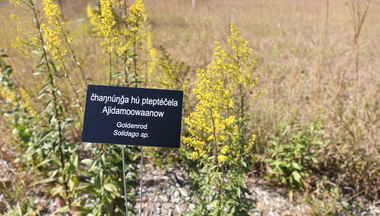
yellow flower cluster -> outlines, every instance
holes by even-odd
[[[256,138],[256,134],[253,134],[250,139],[247,145],[244,146],[246,152],[249,152],[253,147],[255,143]]]
[[[9,17],[13,20],[20,21],[22,20],[14,14],[11,14]]]
[[[11,46],[15,49],[19,51],[19,52],[23,54],[28,55],[29,53],[23,46],[24,42],[20,37],[16,37],[14,41],[11,42]]]
[[[18,103],[16,94],[8,88],[4,86],[0,86],[0,99],[2,99],[3,98],[5,103],[7,103],[7,105],[13,108],[14,108],[18,107]],[[15,119],[13,117],[9,116],[9,122],[11,122]]]
[[[219,163],[223,163],[223,162],[227,161],[228,157],[224,156],[226,155],[221,154],[220,156],[219,154],[217,158]]]
[[[58,24],[58,19],[60,18],[61,14],[59,10],[58,5],[54,4],[52,0],[43,0],[42,3],[42,4],[44,7],[45,15],[48,19],[48,23],[54,26],[57,26]]]
[[[221,152],[222,154],[226,154],[229,150],[229,146],[227,145],[226,145],[222,148]]]
[[[247,134],[239,134],[245,120],[241,111],[244,107],[240,106],[240,97],[244,99],[252,87],[256,85],[257,80],[252,77],[252,73],[256,66],[256,61],[249,60],[252,50],[247,48],[247,42],[241,37],[234,23],[231,24],[231,33],[228,42],[232,51],[228,52],[220,47],[219,43],[215,43],[214,61],[208,66],[206,71],[197,69],[197,84],[192,91],[198,100],[195,110],[185,120],[190,136],[182,139],[183,143],[191,148],[187,156],[195,160],[204,158],[208,158],[212,156],[221,164],[232,158],[231,162],[239,163],[252,148],[254,144],[255,135],[247,142],[242,139]]]
[[[150,26],[146,25],[147,19],[147,15],[145,10],[145,6],[142,0],[136,0],[134,5],[130,7],[129,13],[125,20],[127,27],[123,34],[127,40],[125,44],[120,50],[121,53],[125,52],[125,53],[129,52],[133,56],[139,55],[139,61],[146,63],[147,77],[144,78],[147,82],[152,81],[148,78],[152,76],[158,61],[157,58],[157,52],[155,48],[153,48],[151,34]],[[133,62],[129,62],[130,64]]]
[[[234,128],[235,116],[229,114],[229,110],[233,109],[234,103],[229,90],[226,86],[224,79],[226,70],[224,60],[226,56],[218,43],[216,43],[214,55],[215,59],[212,64],[207,67],[207,71],[201,70],[197,70],[198,82],[193,91],[199,101],[195,108],[197,110],[184,120],[189,125],[189,131],[193,138],[183,138],[184,143],[192,147],[194,151],[189,154],[189,157],[195,159],[202,155],[212,156],[212,152],[215,152],[215,147],[220,148],[219,145],[228,141],[227,136],[234,132]],[[224,154],[228,151],[227,147],[223,147],[222,154],[214,155],[213,156],[217,157],[219,162],[223,162],[227,160],[227,158]]]
[[[54,60],[61,60],[62,65],[64,60],[63,56],[66,55],[67,51],[64,47],[60,38],[61,32],[62,32],[62,28],[59,22],[59,17],[60,19],[61,14],[57,5],[52,2],[54,1],[50,0],[43,0],[42,4],[44,5],[44,9],[45,15],[47,19],[47,23],[43,23],[41,24],[41,28],[44,38],[47,51],[50,52]]]
[[[196,159],[201,158],[206,156],[206,152],[205,143],[201,141],[192,138],[186,137],[182,137],[182,142],[187,143],[191,143],[191,144],[195,151],[189,153],[188,157],[192,159]]]
[[[150,28],[143,25],[146,23],[147,17],[144,4],[142,0],[138,0],[128,9],[124,1],[110,0],[100,0],[100,8],[98,13],[96,8],[87,7],[87,13],[90,21],[94,26],[95,35],[99,36],[102,40],[100,45],[104,47],[103,52],[109,56],[108,60],[104,61],[109,64],[110,82],[110,85],[115,74],[118,74],[117,82],[119,83],[122,74],[126,74],[125,83],[127,86],[129,82],[129,77],[134,77],[136,82],[142,78],[138,73],[143,63],[146,67],[147,72],[146,75],[152,75],[157,63],[157,55],[156,50],[152,47],[151,36],[149,32]],[[149,82],[148,77],[145,77],[145,81]]]
[[[10,0],[10,3],[14,5],[15,6],[20,7],[20,2],[17,0]]]
[[[32,102],[30,97],[26,91],[22,88],[20,88],[19,93],[21,95],[21,99],[17,96],[17,92],[14,91],[15,89],[12,90],[5,86],[0,86],[0,97],[4,98],[6,103],[13,107],[14,108],[24,108],[28,114],[32,117],[37,117],[39,116],[35,109],[35,107]]]
[[[156,66],[158,62],[157,56],[157,52],[155,48],[153,48],[151,34],[150,32],[146,34],[146,42],[144,46],[144,50],[148,50],[148,58],[147,69],[147,74],[148,78],[153,76]]]
[[[15,107],[18,105],[17,101],[17,97],[15,93],[8,88],[4,86],[0,86],[0,96],[4,98],[6,102],[10,104]]]
[[[129,13],[119,17],[122,19],[117,21],[113,6],[119,7],[123,12],[126,6],[123,3],[116,0],[100,0],[100,13],[95,9],[88,6],[87,8],[87,12],[90,22],[95,26],[94,30],[97,36],[100,36],[103,40],[100,45],[106,47],[102,52],[109,54],[114,54],[119,58],[124,58],[127,53],[134,55],[136,51],[141,49],[141,43],[139,42],[142,38],[146,39],[145,43],[148,53],[154,60],[156,57],[155,49],[151,49],[151,39],[149,34],[145,35],[141,32],[147,19],[147,15],[145,13],[145,8],[144,4],[141,0],[137,0],[134,5],[130,6]],[[121,37],[125,37],[125,41],[121,41]],[[125,24],[125,28],[120,24]],[[150,67],[153,65],[147,65]],[[148,70],[152,70],[149,67]]]
[[[93,31],[98,32],[101,24],[101,18],[100,9],[97,7],[94,8],[89,5],[87,7],[87,15],[91,24],[94,26]]]
[[[23,100],[20,100],[20,105],[25,108],[26,112],[32,116],[32,117],[36,117],[38,118],[39,116],[31,99],[31,98],[27,92],[24,88],[20,88],[20,93]]]
[[[63,60],[63,56],[67,53],[67,51],[62,45],[61,40],[59,37],[59,31],[58,31],[55,29],[50,28],[46,23],[42,23],[44,24],[41,24],[41,29],[45,39],[45,42],[48,53],[49,51],[52,55],[54,60]]]
[[[236,25],[232,22],[230,30],[231,34],[228,40],[228,42],[233,51],[231,54],[226,54],[228,57],[230,63],[227,66],[228,70],[227,74],[230,81],[232,85],[229,86],[232,91],[233,86],[237,86],[241,89],[249,90],[257,84],[258,79],[253,79],[253,72],[257,67],[257,61],[249,59],[253,51],[247,47],[248,42],[241,37]],[[246,94],[246,92],[237,92],[237,94]],[[258,98],[256,93],[253,98],[254,99]]]
[[[119,37],[120,35],[119,31],[114,28],[115,24],[116,26],[115,16],[113,12],[113,4],[117,4],[117,0],[100,0],[101,12],[101,22],[100,22],[98,27],[99,31],[98,31],[97,35],[102,37],[105,41],[101,43],[101,46],[105,46],[105,50],[102,52],[108,53],[112,53],[117,45],[120,43]]]
[[[122,34],[127,38],[127,40],[124,45],[119,48],[118,51],[120,53],[125,53],[129,51],[136,52],[136,50],[140,50],[141,48],[141,44],[137,42],[143,39],[144,38],[145,40],[147,35],[142,34],[141,29],[143,29],[145,23],[147,19],[147,15],[145,13],[145,8],[144,3],[140,0],[136,0],[135,4],[130,7],[129,14],[127,18],[125,20],[127,27]],[[144,44],[148,45],[150,45],[146,43],[151,43],[150,38],[148,38],[149,40]]]
[[[145,7],[143,2],[141,1],[143,0],[136,0],[135,4],[131,6],[130,11],[130,13],[127,19],[126,20],[127,24],[138,27],[143,25],[146,20],[147,20],[147,16],[145,12]]]

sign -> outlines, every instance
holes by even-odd
[[[182,112],[183,92],[174,90],[150,89],[110,86],[88,85],[84,121],[82,139],[83,142],[116,144],[142,146],[180,148],[180,137]]]

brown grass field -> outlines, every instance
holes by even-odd
[[[250,129],[259,136],[252,155],[265,155],[269,137],[278,135],[278,125],[308,125],[314,121],[320,121],[324,134],[322,138],[325,145],[320,151],[319,164],[308,181],[312,183],[322,176],[327,176],[332,184],[351,189],[347,196],[353,198],[360,197],[368,202],[377,202],[380,198],[380,38],[380,0],[371,0],[366,14],[366,0],[333,0],[329,1],[301,0],[196,0],[193,8],[191,0],[144,0],[150,26],[151,26],[153,47],[158,49],[161,44],[172,57],[191,66],[189,88],[194,87],[196,67],[203,69],[213,60],[214,42],[218,41],[225,45],[229,32],[230,22],[234,21],[258,61],[258,67],[254,74],[260,79],[256,88],[261,91],[259,98],[253,103],[251,111],[253,119]],[[103,71],[103,55],[97,40],[92,35],[86,12],[87,5],[96,6],[98,1],[92,0],[75,1],[71,0],[63,0],[63,11],[76,53],[83,64],[88,77],[92,79],[94,84],[106,84],[107,76]],[[11,44],[18,34],[16,28],[20,24],[9,18],[12,13],[29,20],[28,15],[5,1],[0,1],[0,48],[10,57],[8,63],[14,68],[13,82],[27,91],[35,102],[42,77],[34,76],[36,63],[12,48]],[[5,102],[0,96],[0,159],[14,158],[21,153],[13,150],[10,146],[17,142],[8,126],[1,107]],[[252,172],[258,175],[265,170],[265,165],[259,162],[252,162]],[[73,77],[79,79],[80,74],[73,73]],[[358,32],[361,21],[362,25]]]

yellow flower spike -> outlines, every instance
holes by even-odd
[[[42,3],[44,6],[45,15],[48,19],[49,24],[56,25],[58,24],[57,21],[58,18],[60,18],[61,14],[58,8],[58,5],[54,4],[52,0],[43,0]]]
[[[57,64],[58,70],[64,62],[64,56],[66,55],[67,51],[63,45],[61,38],[62,27],[58,20],[59,20],[61,14],[58,8],[58,5],[54,4],[52,0],[43,0],[42,5],[43,3],[45,15],[47,19],[47,23],[41,23],[41,30],[44,36],[45,43],[46,49],[52,56],[54,60],[60,60],[61,65]],[[37,42],[36,40],[33,41]]]
[[[7,103],[11,104],[13,106],[17,106],[17,98],[16,94],[9,89],[5,87],[1,86],[0,89],[0,95],[5,98]]]
[[[24,88],[20,88],[20,93],[23,100],[20,101],[20,105],[24,107],[29,114],[33,117],[34,117],[38,118],[39,116],[31,99],[31,98],[27,92]]]
[[[20,21],[23,21],[21,19],[14,14],[12,14],[8,16],[13,20]]]
[[[101,20],[101,15],[99,13],[99,8],[95,9],[89,6],[87,6],[87,15],[89,18],[90,23],[95,26],[97,26],[92,30],[98,31],[99,29],[100,24]]]
[[[35,45],[39,44],[40,43],[40,39],[36,37],[34,37],[31,39],[31,43]]]
[[[17,0],[10,0],[10,3],[14,5],[15,6],[20,7],[20,2]]]
[[[12,47],[20,52],[25,55],[29,55],[29,52],[25,49],[23,45],[27,43],[28,42],[26,42],[22,40],[18,37],[13,41],[12,41],[11,45]]]

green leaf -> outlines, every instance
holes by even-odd
[[[51,159],[47,159],[43,161],[37,165],[36,166],[35,168],[37,168],[46,164],[52,161]]]
[[[102,156],[101,154],[101,161],[100,159],[101,163],[102,166],[106,166],[107,164],[107,163],[104,153]]]
[[[299,173],[300,172],[294,171],[292,173],[293,179],[299,183],[302,183],[300,181],[302,177],[301,176]]]
[[[73,189],[75,185],[75,181],[72,180],[74,179],[69,179],[68,184],[67,184],[71,191],[72,189],[73,191]]]
[[[212,201],[206,206],[213,208],[216,208],[218,203],[218,200],[216,199]]]
[[[284,177],[281,178],[281,183],[285,185],[287,185],[287,179]]]
[[[55,187],[51,190],[52,196],[56,196],[57,194],[61,194],[62,190],[63,192],[64,187],[62,186],[57,186],[59,187]]]
[[[120,192],[119,194],[117,187],[115,183],[106,183],[105,185],[104,183],[104,188],[108,191],[113,193],[117,195],[118,196],[120,196]]]
[[[61,97],[62,97],[62,94],[60,90],[58,89],[56,89],[57,95]]]
[[[32,74],[34,75],[38,75],[45,74],[47,72],[45,71],[38,71]]]
[[[85,164],[86,165],[91,166],[93,162],[93,160],[89,158],[87,158],[82,160],[81,159],[81,163]]]
[[[51,93],[48,91],[42,91],[44,92],[40,92],[38,97],[37,98],[37,99],[41,99],[44,95]],[[47,106],[49,104],[48,102]],[[45,108],[46,110],[46,105]]]
[[[48,83],[48,82],[51,77],[51,72],[49,71],[47,71],[47,74],[45,78],[44,82]]]
[[[68,212],[72,215],[87,215],[91,214],[92,211],[90,210],[93,208],[87,207],[76,206],[74,207]]]
[[[54,178],[57,174],[59,170],[57,169],[55,170],[51,170],[53,171],[49,172],[50,178]]]
[[[78,163],[79,159],[78,155],[75,155],[75,156],[74,160],[73,165],[77,168],[79,164],[79,161]]]
[[[67,168],[67,174],[69,177],[69,178],[76,173],[76,168],[74,164],[75,163],[70,162],[68,167]]]
[[[65,205],[67,206],[64,206],[60,208],[58,208],[56,209],[56,213],[62,213],[63,214],[68,212],[69,210],[69,206]]]
[[[18,201],[17,204],[14,210],[16,211],[12,212],[17,214],[15,215],[23,215],[20,205],[20,204]]]
[[[318,163],[318,160],[313,157],[310,157],[310,158],[313,162],[314,163]]]
[[[74,190],[80,191],[84,193],[92,194],[94,195],[98,195],[95,190],[95,185],[90,183],[83,183],[78,186],[74,188],[76,189]]]
[[[50,130],[45,132],[44,132],[41,137],[39,141],[38,139],[38,144],[41,144],[43,140],[44,141],[52,131]]]
[[[56,181],[56,179],[54,178],[47,178],[49,179],[45,179],[41,181],[36,182],[30,185],[29,187],[32,187],[36,185],[41,184],[48,183]]]
[[[294,162],[292,163],[292,167],[296,169],[301,170],[301,168],[298,163]]]

